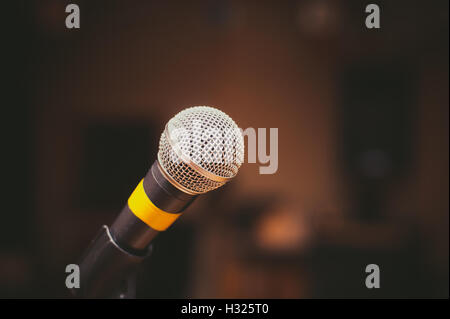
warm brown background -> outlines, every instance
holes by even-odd
[[[364,27],[364,2],[346,1],[75,1],[81,8],[81,30],[67,30],[64,26],[66,1],[46,0],[27,3],[24,16],[29,21],[18,44],[17,63],[10,66],[11,74],[23,73],[17,81],[26,84],[12,91],[19,112],[25,111],[24,131],[14,136],[23,147],[12,152],[23,158],[18,161],[11,159],[11,164],[24,164],[20,184],[14,176],[15,185],[26,189],[26,199],[13,198],[24,214],[15,218],[7,209],[0,249],[0,296],[64,297],[64,265],[74,262],[102,223],[110,223],[155,157],[157,141],[166,121],[184,107],[196,105],[216,105],[236,120],[240,127],[279,127],[279,169],[275,175],[258,175],[258,164],[245,164],[233,184],[200,199],[161,241],[161,247],[172,252],[162,252],[159,266],[150,264],[147,271],[159,272],[157,277],[144,279],[143,297],[448,297],[448,2],[376,1],[381,7],[381,30],[369,30]],[[340,153],[341,76],[346,68],[358,63],[398,65],[401,61],[414,77],[414,90],[410,90],[411,106],[407,108],[412,129],[408,137],[412,146],[406,173],[381,185],[386,192],[381,207],[382,219],[366,221],[351,217],[355,206],[355,189],[342,167]],[[106,175],[124,174],[130,185],[107,183],[116,196],[109,205],[96,203],[94,191],[87,187],[90,174],[86,161],[111,162],[125,154],[126,167],[113,167]],[[121,142],[116,154],[95,152],[99,144],[112,143],[109,135],[96,135],[96,144],[86,146],[91,139],[90,130],[114,126],[131,138],[148,129],[149,139]],[[379,263],[382,273],[382,290],[375,292],[364,288],[364,266],[370,263]],[[27,229],[28,236],[16,239],[17,228]],[[180,274],[165,281],[173,270]]]

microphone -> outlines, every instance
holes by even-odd
[[[120,295],[124,279],[136,270],[137,265],[151,253],[151,242],[159,232],[165,231],[199,195],[219,188],[236,176],[244,158],[244,142],[242,132],[231,118],[220,110],[206,106],[198,106],[185,109],[174,116],[166,125],[160,139],[157,158],[145,176],[139,183],[128,199],[127,203],[110,228],[104,225],[85,253],[80,264],[80,287],[71,290],[77,297],[114,297]]]

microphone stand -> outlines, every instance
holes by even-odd
[[[114,299],[136,299],[137,279],[138,270],[135,271],[130,273],[124,281],[124,285],[118,289],[115,293],[111,294],[111,298]]]
[[[155,213],[154,220],[159,222],[170,215],[169,223],[172,223],[184,209],[192,203],[196,196],[187,194],[173,186],[165,176],[156,160],[144,178],[133,193],[119,215],[110,227],[104,225],[86,250],[80,264],[80,288],[73,288],[72,292],[76,297],[85,298],[133,298],[136,294],[136,277],[139,264],[151,255],[152,249],[151,241],[164,229],[157,230],[136,216],[130,207],[130,201],[135,203],[137,196],[139,204],[137,210],[142,209],[141,196],[145,197],[145,205],[151,205],[149,211]],[[141,193],[136,195],[138,189]],[[163,218],[160,216],[162,210]]]
[[[108,226],[103,225],[95,238],[89,246],[80,264],[80,288],[72,288],[71,291],[74,296],[78,298],[108,298],[127,299],[136,297],[136,282],[139,265],[152,254],[152,244],[144,251],[139,252],[135,251],[126,251],[118,245],[112,235]]]

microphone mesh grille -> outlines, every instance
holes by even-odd
[[[224,185],[228,179],[232,178],[236,175],[244,157],[244,143],[241,131],[233,120],[223,112],[214,108],[205,106],[198,106],[186,109],[175,115],[168,123],[165,130],[161,136],[158,157],[161,166],[172,179],[192,193],[204,193]]]

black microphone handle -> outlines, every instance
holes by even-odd
[[[80,288],[73,288],[72,292],[76,297],[87,298],[107,298],[116,297],[118,292],[137,268],[140,263],[151,254],[151,242],[162,229],[154,229],[162,227],[158,220],[162,217],[157,215],[154,221],[144,218],[139,213],[134,202],[137,196],[136,192],[140,191],[139,196],[144,197],[145,201],[149,200],[148,205],[154,205],[154,209],[161,212],[163,217],[170,221],[163,223],[170,225],[186,207],[190,205],[197,195],[188,195],[175,187],[167,180],[157,160],[155,161],[145,177],[138,186],[110,228],[104,225],[89,246],[82,258],[80,264]]]
[[[142,185],[146,195],[151,202],[158,208],[168,214],[179,214],[192,203],[197,196],[187,194],[178,189],[171,184],[164,175],[157,160],[156,160],[143,180]],[[136,212],[133,212],[128,201],[120,214],[111,226],[111,234],[120,246],[132,252],[139,252],[146,249],[151,240],[160,232],[147,224],[136,216]]]

